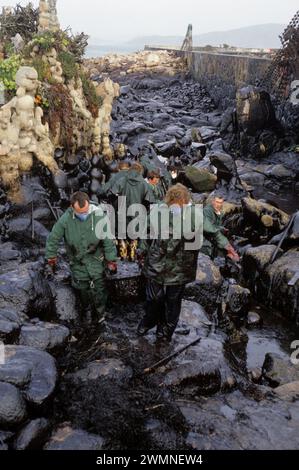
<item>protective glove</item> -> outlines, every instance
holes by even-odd
[[[48,259],[48,265],[51,269],[53,273],[55,273],[57,266],[57,258],[50,258],[52,259]]]
[[[115,275],[117,274],[118,269],[117,262],[108,262],[107,264],[107,268],[110,273],[110,274]]]
[[[235,262],[239,262],[240,260],[240,258],[238,254],[235,250],[232,245],[230,245],[230,244],[226,246],[225,249],[227,252],[227,257],[231,259],[231,260]]]

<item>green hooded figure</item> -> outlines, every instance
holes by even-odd
[[[79,293],[84,308],[88,310],[91,308],[95,309],[100,321],[104,319],[105,310],[107,299],[107,292],[105,284],[105,267],[113,273],[117,272],[117,256],[116,247],[111,232],[110,222],[102,207],[90,202],[87,194],[79,192],[73,195],[71,201],[71,206],[54,226],[48,238],[46,248],[46,258],[50,266],[55,269],[57,261],[57,255],[59,247],[61,241],[64,240],[72,274],[72,285]]]

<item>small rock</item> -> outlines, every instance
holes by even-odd
[[[299,366],[294,365],[282,358],[278,354],[270,353],[266,355],[262,370],[263,372],[263,377],[269,382],[271,386],[276,387],[294,382],[299,381]]]
[[[219,269],[208,256],[200,253],[198,258],[198,262],[196,280],[186,286],[185,295],[186,299],[197,302],[210,314],[214,313],[216,306],[217,299],[219,294],[219,289],[222,284],[222,277]]]
[[[50,440],[43,449],[48,451],[53,450],[51,451],[64,450],[62,451],[71,450],[98,451],[102,449],[104,443],[104,439],[102,437],[92,434],[90,434],[82,430],[75,430],[68,426],[64,426],[59,428],[52,436]]]
[[[19,390],[14,386],[8,383],[0,382],[0,426],[7,428],[13,427],[18,425],[22,423],[25,419],[27,415],[26,404]]]
[[[299,381],[295,381],[297,382],[292,382],[281,386],[275,389],[275,394],[279,396],[282,400],[289,401],[299,400]]]
[[[38,450],[44,443],[46,439],[50,426],[49,421],[43,418],[41,418],[32,421],[23,428],[19,434],[13,446],[15,450]]]
[[[260,327],[262,323],[262,319],[260,315],[256,312],[252,311],[248,313],[247,320],[247,325],[245,325],[249,328]]]
[[[36,325],[26,324],[22,326],[19,341],[20,345],[32,347],[44,351],[50,351],[57,348],[61,347],[65,345],[70,335],[69,329],[64,326],[50,323],[38,322],[40,323]]]
[[[202,169],[203,170],[193,167],[187,167],[185,170],[185,175],[192,187],[195,192],[204,192],[211,191],[215,190],[217,181],[217,177],[213,174],[206,170]]]
[[[120,381],[124,381],[128,380],[132,377],[133,373],[131,369],[123,364],[123,362],[117,359],[101,359],[103,360],[96,361],[89,364],[86,369],[81,370],[75,373],[69,375],[74,379],[79,379],[83,381],[96,380],[100,377],[106,377],[110,379],[116,379]]]

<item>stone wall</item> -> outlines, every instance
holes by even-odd
[[[235,104],[236,95],[237,89],[244,86],[251,85],[255,85],[256,81],[262,78],[272,61],[271,58],[263,58],[251,55],[229,54],[222,54],[215,52],[193,51],[188,57],[188,63],[192,77],[204,85],[214,100],[217,107],[224,109]],[[161,50],[171,52],[175,52],[178,57],[186,57],[186,53],[179,50],[174,47],[166,46],[152,46],[148,45],[144,47],[146,51],[154,51]]]
[[[201,52],[193,52],[192,57],[190,70],[192,75],[196,80],[201,82],[207,89],[214,100],[216,105],[223,109],[225,109],[233,103],[235,99],[237,89],[245,85],[254,85],[258,79],[261,79],[271,62],[271,60],[262,58],[236,55],[225,55]]]

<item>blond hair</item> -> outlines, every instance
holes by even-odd
[[[165,201],[168,206],[171,206],[175,204],[186,205],[190,203],[191,199],[191,195],[189,190],[183,185],[179,183],[169,189],[165,197]]]

